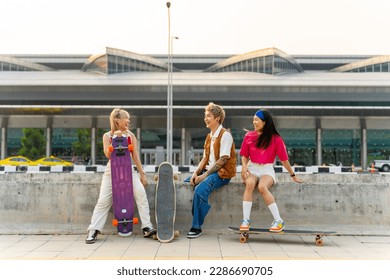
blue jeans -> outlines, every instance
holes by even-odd
[[[219,177],[218,172],[214,172],[208,176],[200,184],[195,187],[195,191],[193,199],[192,208],[192,213],[193,217],[192,226],[193,228],[200,229],[204,222],[204,220],[211,206],[209,205],[208,200],[210,193],[216,190],[229,183],[231,179],[223,179]]]

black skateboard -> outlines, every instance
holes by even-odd
[[[333,231],[324,231],[302,230],[286,230],[286,229],[280,232],[272,232],[268,229],[264,228],[250,228],[249,231],[242,231],[237,227],[228,227],[228,230],[240,234],[240,239],[239,239],[241,243],[246,243],[249,238],[250,233],[251,234],[258,234],[279,235],[311,235],[315,236],[315,241],[316,245],[321,246],[324,242],[322,238],[323,236],[332,235],[337,235],[337,233]]]

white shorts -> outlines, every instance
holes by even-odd
[[[254,163],[250,161],[247,167],[249,172],[259,178],[260,178],[264,175],[268,175],[272,177],[275,184],[276,182],[276,178],[274,169],[273,164],[260,164]]]

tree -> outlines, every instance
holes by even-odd
[[[21,140],[21,149],[19,150],[19,154],[27,157],[33,160],[35,160],[39,158],[44,156],[46,151],[46,140],[44,134],[44,129],[38,128],[24,128],[23,131],[23,135],[24,135]]]
[[[91,130],[89,129],[77,129],[78,141],[73,143],[73,148],[74,152],[78,155],[90,155],[91,149]]]

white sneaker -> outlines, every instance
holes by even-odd
[[[279,232],[283,231],[284,227],[285,229],[285,224],[283,220],[281,219],[279,220],[274,220],[271,226],[270,231],[273,232]]]
[[[95,243],[96,239],[97,241],[97,236],[100,232],[97,230],[89,230],[88,237],[87,235],[86,241],[85,239],[86,244],[91,244]]]
[[[249,231],[250,225],[250,220],[248,219],[244,219],[243,218],[242,223],[239,229],[241,231]]]

